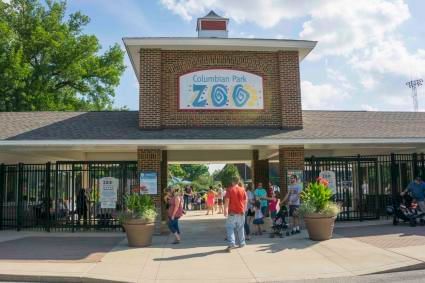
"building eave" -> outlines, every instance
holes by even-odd
[[[294,51],[298,51],[300,63],[313,49],[317,45],[317,41],[279,39],[261,39],[239,38],[208,38],[186,37],[124,37],[123,41],[137,78],[139,80],[140,67],[138,62],[140,62],[139,57],[140,50],[149,48],[167,50],[212,50],[235,51]]]

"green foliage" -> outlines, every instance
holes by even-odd
[[[168,171],[170,175],[170,177],[184,178],[186,175],[186,173],[179,164],[171,164],[169,165],[168,166]]]
[[[151,196],[143,194],[144,195],[136,194],[125,195],[125,204],[127,210],[120,215],[120,221],[122,222],[128,219],[141,219],[147,222],[153,222],[157,214],[154,202]]]
[[[218,173],[217,177],[220,181],[224,188],[226,188],[232,184],[232,181],[234,177],[240,177],[239,174],[239,172],[236,166],[232,164],[226,164],[228,165],[224,166],[222,170]]]
[[[65,20],[66,10],[66,2],[47,0],[43,4],[38,0],[11,0],[8,4],[0,0],[0,111],[71,110],[111,110],[114,96],[114,89],[119,83],[120,78],[125,68],[124,61],[124,53],[117,43],[101,53],[102,48],[96,36],[83,34],[82,30],[89,22],[89,18],[79,12],[71,14]]]
[[[319,179],[315,182],[310,183],[306,189],[302,191],[300,196],[302,201],[303,201],[299,209],[300,215],[304,215],[312,213],[319,213],[332,216],[337,215],[339,211],[339,207],[331,201],[332,196],[333,194],[332,190],[328,186],[328,182],[323,179]]]
[[[181,165],[180,165],[185,174],[184,178],[188,180],[193,181],[198,179],[202,176],[209,176],[208,166],[204,164],[183,164]]]

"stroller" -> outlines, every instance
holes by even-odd
[[[403,196],[399,195],[393,199],[393,205],[387,207],[387,211],[388,215],[393,215],[393,225],[398,225],[399,222],[402,221],[406,223],[409,222],[410,226],[414,228],[417,224],[417,220],[419,219],[421,225],[425,225],[425,221],[423,218],[425,217],[425,213],[418,209],[416,204],[413,202],[413,198],[410,195],[406,194]]]
[[[286,206],[281,206],[280,209],[273,220],[272,231],[270,234],[270,238],[273,238],[277,236],[281,238],[284,236],[283,231],[284,230],[288,228],[288,225],[286,221],[286,217],[288,216],[288,210]]]

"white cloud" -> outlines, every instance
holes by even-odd
[[[312,10],[310,14],[311,18],[303,24],[303,29],[299,36],[304,39],[311,39],[319,41],[318,46],[310,58],[319,58],[324,55],[340,55],[347,56],[357,50],[362,49],[383,39],[397,28],[402,23],[410,17],[408,7],[403,0],[386,1],[382,0],[358,0],[354,1],[350,0],[341,0],[337,1],[319,1],[322,5],[317,9]]]
[[[366,49],[358,55],[352,57],[350,61],[349,61],[355,69],[362,71],[373,72],[381,74],[392,74],[401,76],[407,79],[413,78],[418,75],[421,76],[425,75],[425,49],[419,49],[414,53],[410,53],[402,41],[394,39],[389,39],[380,42],[374,46]]]
[[[303,109],[321,109],[325,110],[334,109],[338,109],[338,104],[350,98],[350,95],[346,91],[335,86],[331,84],[318,84],[316,85],[309,81],[301,81],[301,87],[302,101]]]
[[[368,111],[378,111],[378,108],[372,106],[367,104],[362,104],[361,107],[361,109]]]
[[[335,83],[336,83],[341,87],[347,90],[351,90],[354,89],[354,88],[346,76],[342,73],[334,68],[329,67],[327,68],[326,69],[327,77]]]

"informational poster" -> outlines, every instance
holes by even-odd
[[[99,193],[99,197],[101,204],[101,208],[111,208],[116,209],[117,197],[119,183],[119,180],[115,178],[111,177],[104,177],[100,179]]]
[[[337,190],[336,183],[336,176],[334,171],[326,170],[328,171],[322,171],[319,173],[319,177],[320,177],[327,180],[329,184],[328,183],[328,187],[332,190],[333,194],[336,194]]]
[[[235,109],[245,110],[254,109],[260,110],[263,109],[263,78],[258,75],[244,71],[229,69],[208,69],[187,73],[179,77],[179,109],[186,110],[212,110]]]
[[[156,172],[141,172],[140,175],[140,193],[143,194],[157,194],[158,190],[158,177]]]

